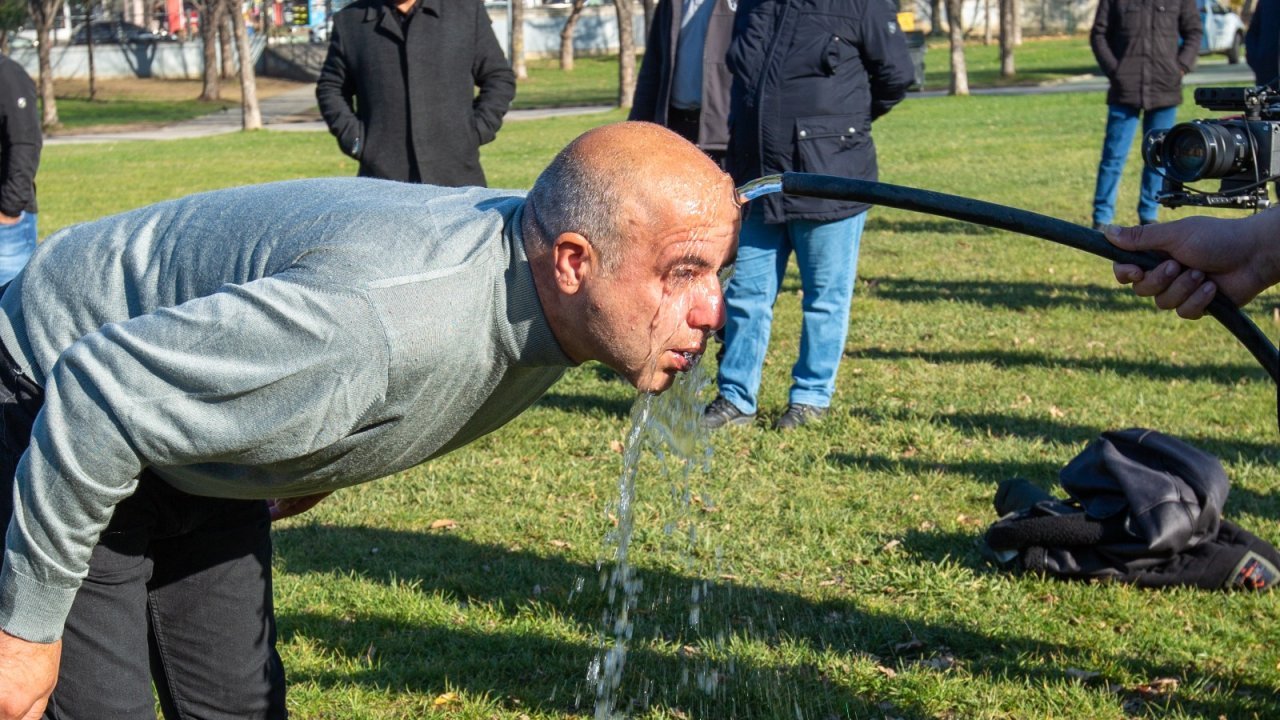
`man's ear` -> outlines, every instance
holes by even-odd
[[[554,242],[552,252],[557,287],[564,294],[574,294],[579,291],[585,279],[594,269],[595,261],[594,248],[584,236],[576,233],[569,232],[560,234]]]

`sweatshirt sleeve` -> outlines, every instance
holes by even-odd
[[[304,456],[344,438],[386,393],[387,349],[381,327],[363,294],[328,292],[274,277],[234,286],[183,304],[100,328],[67,348],[46,377],[45,403],[34,424],[30,446],[17,465],[15,499],[0,579],[0,629],[33,642],[52,642],[58,638],[76,592],[87,571],[90,554],[118,503],[133,493],[141,470],[208,462],[260,465]]]
[[[33,206],[35,197],[35,181],[42,145],[39,113],[35,86],[31,79],[17,63],[5,60],[0,63],[0,152],[0,213],[12,217]]]

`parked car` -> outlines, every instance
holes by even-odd
[[[1225,54],[1230,64],[1238,64],[1242,58],[1245,27],[1239,15],[1220,3],[1219,0],[1197,0],[1204,32],[1200,50],[1201,55],[1221,53]]]
[[[135,24],[123,21],[104,20],[94,21],[90,24],[93,42],[96,44],[155,43],[163,38],[153,32]],[[89,30],[82,24],[74,32],[71,39],[71,44],[76,45],[88,44]]]

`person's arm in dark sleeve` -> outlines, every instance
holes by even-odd
[[[896,20],[896,7],[883,0],[871,0],[863,16],[861,58],[868,76],[871,93],[871,116],[873,120],[883,115],[904,98],[908,88],[914,80],[914,69],[903,33]]]
[[[14,220],[35,201],[35,177],[39,164],[42,142],[39,113],[34,83],[22,68],[13,62],[0,63],[0,84],[3,88],[3,107],[0,111],[0,152],[3,162],[0,172],[0,214]]]
[[[665,43],[661,41],[662,34],[669,34],[671,30],[671,4],[680,0],[660,0],[649,28],[645,49],[637,77],[632,107],[629,112],[628,120],[635,121],[656,122],[659,87],[661,80],[661,69],[664,64],[661,55],[662,47]]]
[[[1178,63],[1182,70],[1184,75],[1191,72],[1195,68],[1202,42],[1203,28],[1196,0],[1180,0],[1179,32],[1182,43],[1178,55]]]
[[[1119,61],[1112,50],[1108,38],[1108,34],[1112,4],[1112,0],[1099,0],[1094,21],[1090,33],[1090,45],[1096,60],[1105,77],[1112,78],[1118,69]]]
[[[334,23],[328,51],[317,82],[316,95],[320,111],[330,130],[337,140],[341,150],[346,154],[356,159],[360,158],[365,145],[364,128],[354,110],[355,84],[349,68],[338,23]]]
[[[475,2],[476,16],[476,51],[472,67],[472,76],[479,91],[473,102],[473,117],[480,145],[493,141],[516,94],[516,79],[493,30],[491,22],[482,2]]]

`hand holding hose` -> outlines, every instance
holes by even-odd
[[[1209,303],[1219,291],[1238,306],[1244,305],[1264,290],[1280,281],[1280,207],[1240,219],[1193,217],[1167,223],[1125,228],[1108,227],[1105,232],[1107,239],[1119,248],[1136,252],[1160,252],[1173,258],[1146,272],[1135,265],[1117,262],[1113,266],[1115,277],[1121,284],[1132,284],[1136,295],[1153,298],[1158,308],[1175,310],[1182,318],[1196,319],[1204,315]]]

